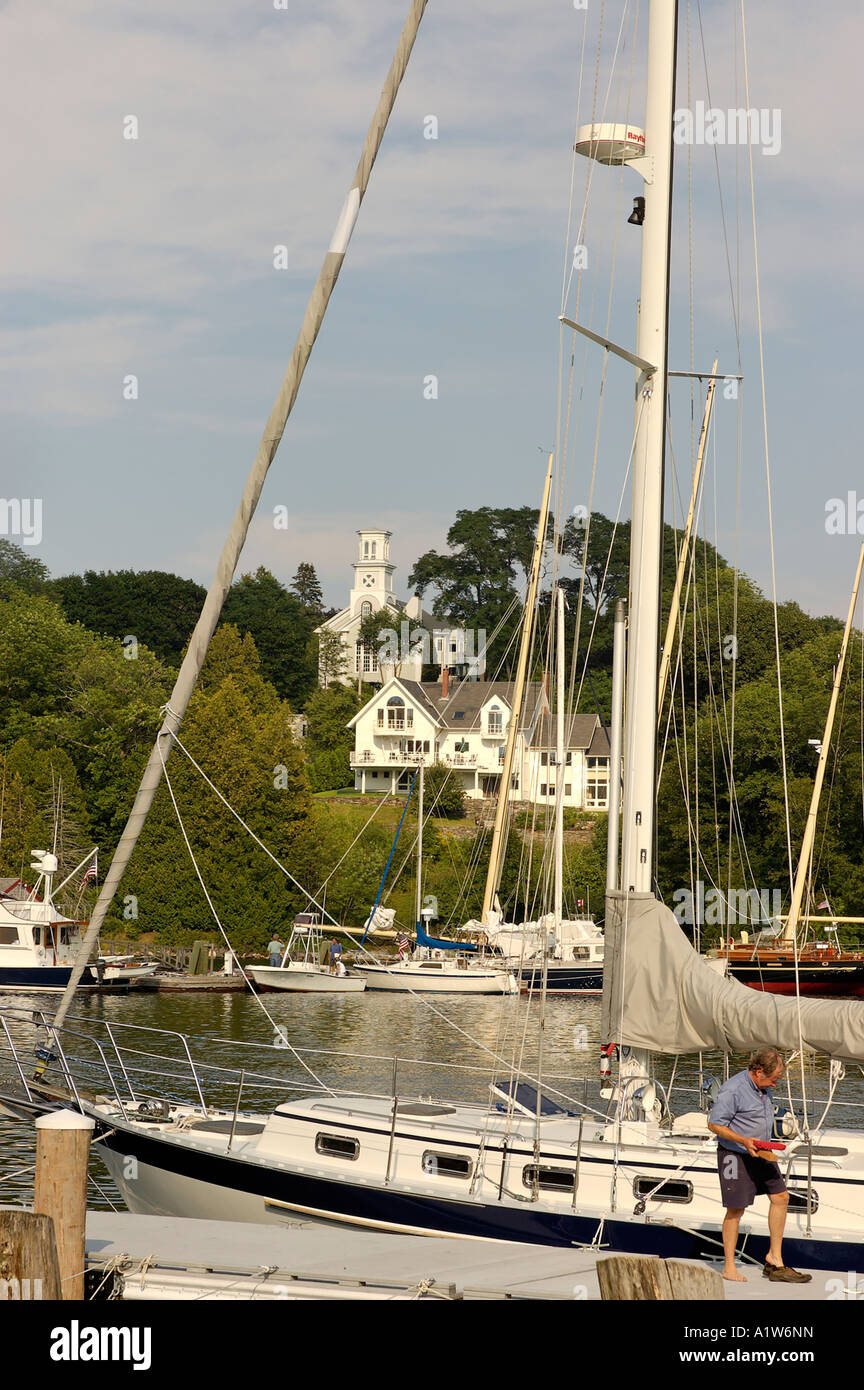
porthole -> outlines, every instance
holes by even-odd
[[[522,1179],[524,1186],[533,1190],[535,1186],[542,1190],[565,1192],[572,1193],[574,1189],[575,1175],[572,1169],[549,1167],[538,1167],[534,1165],[526,1165],[523,1169]]]
[[[356,1160],[359,1155],[360,1144],[357,1139],[344,1136],[325,1133],[317,1133],[315,1141],[315,1149],[318,1154],[352,1160]]]
[[[470,1178],[473,1167],[472,1161],[465,1156],[427,1151],[422,1155],[422,1168],[425,1174],[465,1178]]]
[[[634,1180],[633,1187],[634,1195],[639,1199],[683,1203],[689,1203],[693,1196],[693,1186],[691,1182],[681,1179],[669,1179],[665,1181],[660,1181],[654,1176],[641,1176]]]
[[[788,1188],[789,1201],[788,1210],[806,1212],[808,1208],[808,1195],[806,1190],[799,1190]],[[815,1190],[811,1190],[809,1210],[812,1214],[817,1212],[819,1207],[819,1198]]]

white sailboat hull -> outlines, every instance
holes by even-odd
[[[518,985],[512,974],[503,970],[475,968],[433,970],[416,964],[387,966],[371,965],[356,966],[365,976],[370,990],[386,990],[396,992],[429,993],[450,993],[488,995],[506,995],[518,993]]]
[[[584,1117],[580,1144],[578,1116],[565,1115],[541,1122],[538,1165],[533,1122],[476,1106],[400,1104],[391,1138],[392,1101],[358,1096],[288,1103],[267,1116],[245,1115],[228,1153],[231,1114],[198,1122],[189,1106],[175,1112],[188,1128],[124,1121],[112,1107],[86,1107],[114,1132],[97,1144],[131,1211],[279,1224],[296,1217],[370,1229],[569,1246],[596,1242],[604,1248],[688,1256],[719,1254],[722,1214],[714,1143],[699,1136],[669,1136],[644,1123],[625,1126],[620,1145],[613,1142],[615,1126]],[[812,1158],[812,1211],[790,1206],[784,1241],[787,1262],[810,1268],[864,1270],[864,1139],[852,1131],[822,1131]],[[742,1219],[741,1236],[748,1254],[759,1260],[768,1246],[768,1198],[758,1198]],[[807,1185],[807,1149],[802,1144],[790,1154],[788,1183],[800,1195]],[[533,1178],[538,1166],[542,1182],[560,1181],[559,1190],[538,1189]],[[655,1189],[661,1195],[648,1198],[640,1211],[640,1193]],[[337,1143],[337,1152],[322,1151],[322,1143]]]
[[[247,973],[260,988],[276,991],[326,993],[358,993],[365,990],[367,983],[365,979],[353,974],[333,975],[325,968],[293,963],[285,966],[252,966],[247,968]]]

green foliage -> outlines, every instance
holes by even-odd
[[[253,668],[254,646],[247,637],[238,646],[230,628],[214,637],[214,668],[193,696],[183,727],[182,742],[232,806],[268,848],[293,874],[295,853],[306,844],[310,800],[301,755],[293,739],[290,708]],[[179,748],[168,762],[168,774],[187,834],[205,884],[232,943],[242,950],[262,950],[275,928],[284,931],[294,912],[304,905],[304,897],[287,881],[190,764]],[[124,883],[123,893],[136,899],[137,920],[121,922],[122,903],[115,904],[115,924],[121,930],[157,931],[164,942],[186,942],[218,930],[184,844],[167,786],[161,785]],[[227,669],[239,651],[244,660],[241,669]]]
[[[323,599],[323,593],[314,566],[308,562],[301,562],[298,567],[290,586],[290,591],[300,602],[305,612],[317,621],[322,617],[324,608]]]
[[[464,818],[466,813],[464,792],[457,775],[444,765],[437,762],[424,770],[424,801],[429,814],[439,817],[453,819]]]
[[[262,674],[295,709],[299,709],[318,680],[312,637],[316,619],[295,594],[291,594],[267,569],[260,567],[253,575],[244,575],[231,589],[223,609],[223,622],[234,624],[240,631],[253,637],[260,657]]]
[[[52,595],[60,604],[70,621],[79,623],[93,631],[106,634],[121,642],[124,637],[133,636],[169,665],[178,666],[198,617],[206,595],[206,590],[193,581],[159,571],[138,572],[125,570],[117,572],[88,571],[81,575],[70,575],[54,580],[50,586]]]
[[[324,687],[340,680],[346,673],[348,654],[339,634],[325,629],[318,633],[316,647],[316,661]]]
[[[29,554],[27,550],[4,538],[0,538],[0,598],[10,598],[13,590],[17,589],[24,593],[32,594],[45,592],[50,582],[50,576],[47,566],[34,555]]]
[[[530,567],[540,510],[527,507],[516,509],[496,509],[485,507],[474,511],[460,510],[446,537],[451,554],[429,551],[419,557],[409,576],[409,583],[420,598],[431,588],[438,590],[433,612],[452,624],[487,631],[487,673],[495,671],[521,619],[521,612],[514,612],[496,639],[491,635],[517,596],[517,573],[520,569],[524,576]]]

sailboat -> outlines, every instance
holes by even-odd
[[[655,834],[657,671],[666,387],[670,206],[677,14],[676,0],[650,0],[646,128],[590,126],[579,144],[600,163],[626,163],[642,174],[642,280],[636,352],[593,338],[636,368],[637,418],[634,451],[632,550],[620,875],[606,893],[602,1034],[605,1052],[617,1050],[618,1074],[597,1105],[496,1058],[487,1096],[471,1103],[404,1092],[395,1058],[391,1094],[347,1092],[304,1080],[313,1093],[297,1099],[298,1081],[282,1081],[282,1099],[255,1114],[241,1109],[244,1085],[274,1084],[274,1077],[249,1070],[244,1044],[236,1044],[236,1072],[202,1054],[195,1039],[183,1038],[177,1066],[178,1036],[149,1032],[156,1054],[146,1074],[139,1033],[91,1021],[101,1052],[77,1058],[79,1025],[37,1016],[44,1060],[39,1080],[32,1077],[31,1021],[3,1022],[15,1065],[2,1090],[6,1110],[25,1116],[59,1102],[73,1103],[96,1121],[95,1143],[131,1211],[280,1223],[302,1217],[380,1231],[404,1231],[686,1256],[716,1255],[723,1213],[716,1173],[716,1149],[702,1108],[673,1115],[669,1095],[654,1074],[654,1057],[718,1049],[739,1053],[769,1041],[785,1049],[820,1051],[831,1059],[831,1097],[846,1064],[864,1062],[864,1017],[857,1001],[790,1000],[757,993],[717,973],[692,950],[672,912],[654,897],[652,878]],[[782,1161],[791,1196],[784,1243],[787,1259],[802,1267],[864,1271],[864,1129],[827,1127],[828,1105],[819,1120],[777,1117],[787,1146]],[[763,1257],[768,1247],[767,1207],[756,1204],[740,1223],[749,1256]],[[161,1073],[169,1077],[164,1097],[153,1096]],[[224,1099],[230,1077],[237,1083],[232,1104]],[[173,705],[165,741],[179,722]],[[405,62],[414,38],[399,41]],[[352,226],[359,196],[345,214]],[[176,1099],[184,1079],[191,1098]]]
[[[421,758],[418,769],[418,823],[416,885],[416,945],[411,955],[392,963],[357,961],[354,967],[365,979],[369,989],[400,992],[445,994],[502,995],[518,993],[518,985],[512,972],[498,963],[479,962],[471,949],[461,942],[432,938],[427,930],[432,919],[432,910],[423,906],[422,879],[423,856],[424,777],[425,765]]]

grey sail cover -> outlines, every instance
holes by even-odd
[[[799,1045],[799,1002],[795,999],[756,991],[720,973],[693,950],[673,913],[649,894],[627,894],[607,893],[602,1039],[662,1053],[683,1053],[714,1049],[740,1053],[769,1044],[792,1050]],[[864,1001],[804,999],[800,1000],[800,1027],[805,1046],[837,1058],[864,1062]]]

